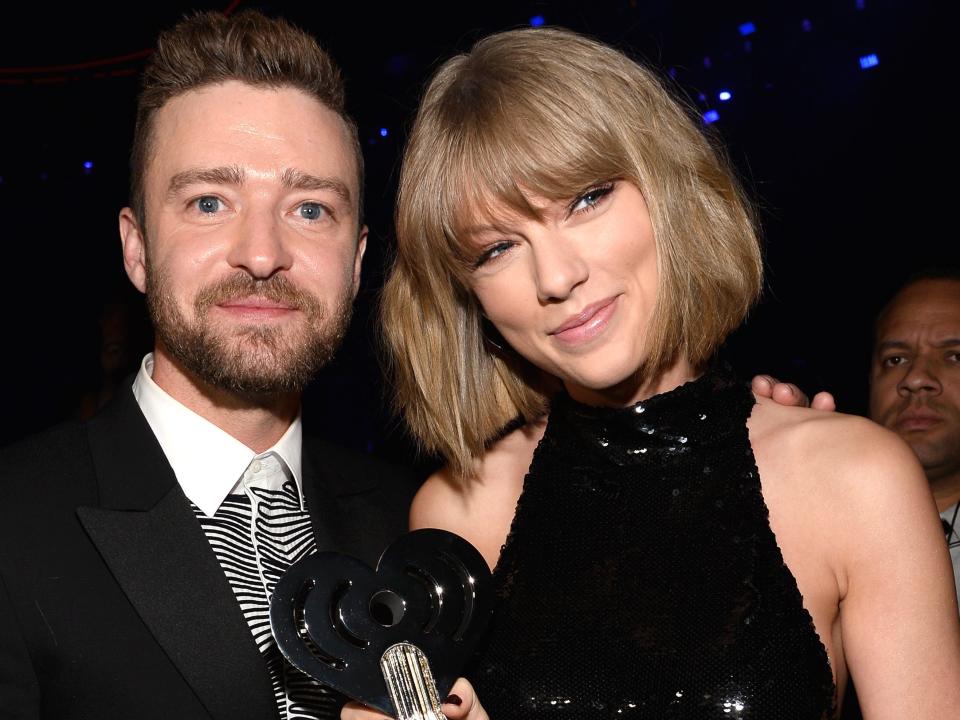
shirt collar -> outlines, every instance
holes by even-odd
[[[137,402],[168,460],[185,495],[207,516],[212,516],[231,492],[237,491],[244,472],[254,459],[272,454],[278,455],[296,482],[303,510],[302,465],[302,426],[299,414],[276,444],[264,452],[258,454],[223,430],[191,410],[169,395],[152,380],[153,353],[145,355],[132,387]]]

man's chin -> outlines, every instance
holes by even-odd
[[[311,378],[315,369],[310,362],[291,362],[292,356],[278,358],[271,355],[265,358],[255,358],[248,354],[240,358],[224,356],[197,364],[191,363],[187,366],[200,380],[214,387],[242,396],[261,396],[301,392]]]
[[[169,309],[163,302],[154,301],[151,312],[159,342],[183,369],[211,388],[250,398],[302,391],[317,371],[330,360],[341,342],[349,321],[349,304],[325,319],[321,314],[314,317],[299,312],[294,314],[298,321],[291,318],[277,322],[258,323],[234,322],[197,310],[195,322],[186,321],[182,315]]]

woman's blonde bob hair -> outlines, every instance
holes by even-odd
[[[631,181],[642,193],[649,209],[657,251],[659,290],[648,330],[649,352],[642,372],[655,374],[681,357],[700,368],[752,306],[761,287],[762,262],[750,207],[724,158],[713,149],[685,108],[669,95],[654,74],[611,47],[562,29],[526,29],[497,33],[478,42],[470,53],[446,61],[427,86],[405,151],[396,212],[397,257],[383,294],[382,317],[389,367],[395,383],[396,406],[425,450],[442,454],[456,473],[468,477],[484,448],[518,417],[528,421],[546,412],[547,398],[542,374],[510,350],[502,351],[485,336],[482,311],[470,289],[469,277],[477,254],[465,229],[505,206],[528,217],[539,217],[528,197],[567,201],[606,180]]]

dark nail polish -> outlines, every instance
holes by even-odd
[[[455,694],[450,694],[444,699],[444,704],[451,704],[459,707],[462,703],[462,699]]]

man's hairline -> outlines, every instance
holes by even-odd
[[[296,84],[286,81],[274,83],[258,83],[239,78],[226,78],[219,80],[206,82],[186,89],[170,96],[150,114],[144,145],[144,157],[141,172],[139,207],[132,207],[133,214],[142,232],[146,237],[146,220],[147,177],[154,158],[155,127],[158,115],[174,100],[195,91],[199,91],[233,82],[239,83],[255,89],[270,89],[277,90],[290,89],[298,91],[307,98],[312,100],[339,120],[347,154],[354,166],[353,175],[356,186],[356,197],[352,203],[356,220],[356,237],[359,242],[365,227],[364,219],[361,215],[361,202],[363,193],[360,158],[362,151],[359,146],[359,138],[354,136],[358,130],[355,120],[331,107],[320,99]]]

